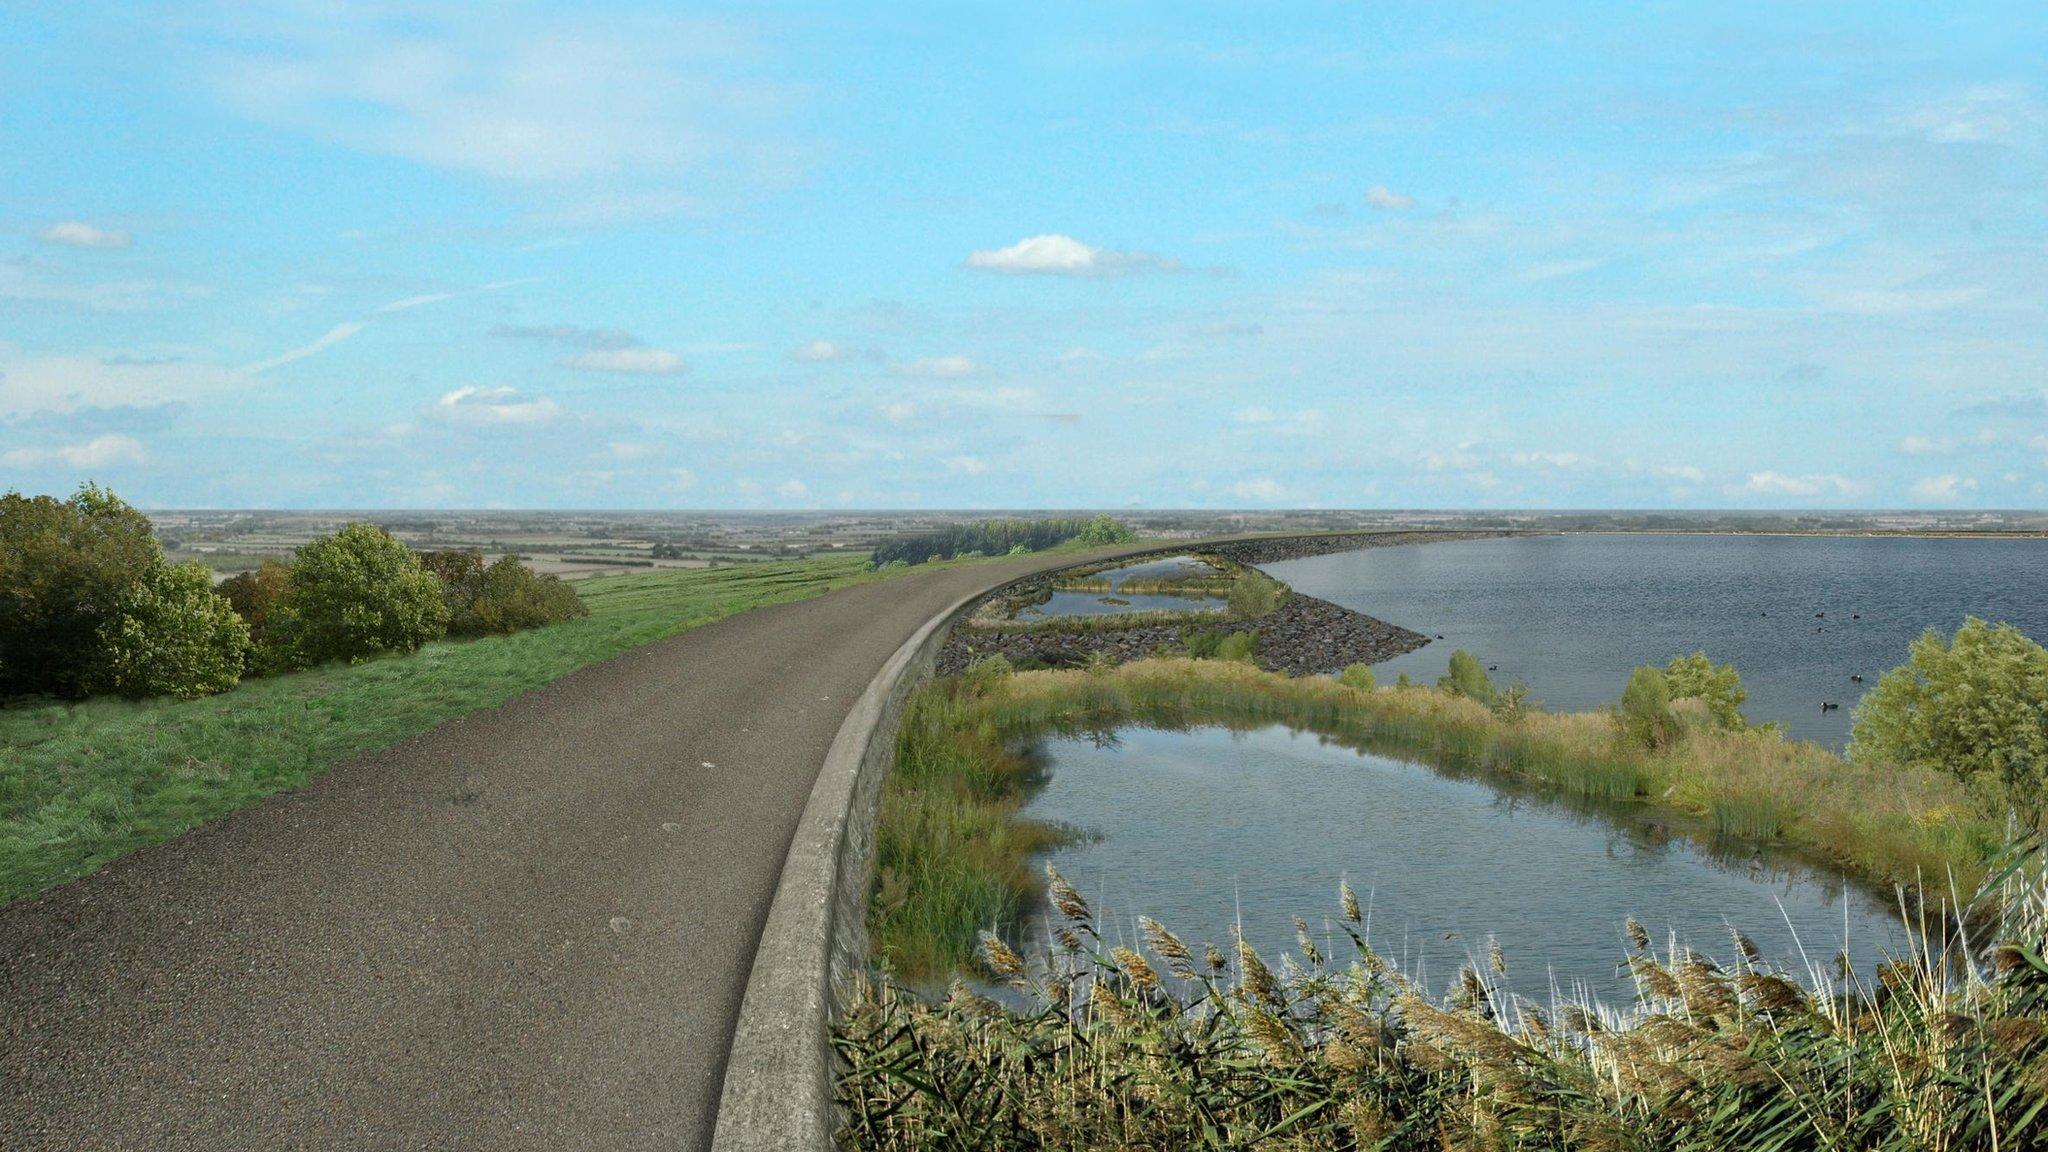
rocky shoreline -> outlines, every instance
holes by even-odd
[[[1203,626],[1238,630],[1255,629],[1259,634],[1259,666],[1292,675],[1335,672],[1354,663],[1377,663],[1423,647],[1431,641],[1423,635],[1315,597],[1294,593],[1272,613],[1252,619],[1203,621]],[[959,674],[973,659],[1000,654],[1014,663],[1068,666],[1083,664],[1099,651],[1118,663],[1182,650],[1181,622],[1133,627],[1071,631],[992,627],[955,627],[938,655],[936,672],[943,675]],[[1493,531],[1467,532],[1372,532],[1340,535],[1240,540],[1199,549],[1247,566],[1362,549],[1436,541],[1494,538],[1514,533]],[[1051,573],[997,591],[984,601],[1026,602],[1059,574]]]

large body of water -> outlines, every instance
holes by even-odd
[[[1044,604],[1025,608],[1018,617],[1027,620],[1056,616],[1087,616],[1155,612],[1180,612],[1203,611],[1220,613],[1225,606],[1225,598],[1164,593],[1136,593],[1123,591],[1122,584],[1133,579],[1170,579],[1218,575],[1217,569],[1192,556],[1179,556],[1108,569],[1096,575],[1111,582],[1112,592],[1054,590]]]
[[[1844,745],[1854,705],[1881,673],[1906,661],[1908,644],[1929,626],[1950,633],[1969,615],[2012,624],[2036,639],[2048,640],[2048,540],[2020,539],[1616,535],[1505,538],[1380,548],[1271,564],[1267,569],[1301,591],[1443,640],[1377,667],[1383,683],[1404,672],[1420,682],[1434,683],[1454,649],[1465,648],[1493,666],[1497,684],[1520,680],[1551,711],[1594,709],[1617,699],[1630,669],[1703,649],[1718,663],[1734,663],[1751,697],[1745,711],[1753,721],[1784,721],[1793,737]]]
[[[1616,971],[1627,954],[1623,922],[1633,914],[1662,946],[1672,934],[1700,952],[1732,961],[1731,924],[1752,936],[1768,958],[1804,972],[1809,963],[1826,968],[1845,944],[1864,970],[1903,939],[1896,912],[1882,899],[1841,879],[1742,849],[1722,859],[1648,821],[1638,812],[1576,810],[1275,727],[1240,735],[1216,728],[1177,733],[1130,727],[1107,746],[1080,739],[1050,739],[1044,748],[1051,776],[1024,814],[1081,828],[1094,838],[1052,853],[1063,873],[1096,905],[1106,938],[1133,941],[1135,916],[1151,915],[1188,940],[1229,944],[1236,924],[1272,963],[1284,952],[1298,955],[1291,916],[1304,916],[1324,951],[1344,963],[1355,953],[1339,930],[1338,880],[1346,877],[1370,909],[1373,946],[1440,991],[1470,959],[1485,963],[1488,936],[1496,937],[1509,963],[1508,985],[1534,1000],[1584,989],[1609,1003],[1627,1003],[1632,985]]]

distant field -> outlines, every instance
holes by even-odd
[[[702,569],[652,571],[583,580],[577,588],[592,611],[589,618],[509,636],[434,643],[413,655],[253,680],[224,695],[191,701],[45,703],[0,710],[0,904],[27,897],[315,776],[339,760],[381,749],[632,648],[755,607],[807,598],[884,576],[863,571],[863,557],[834,558]]]

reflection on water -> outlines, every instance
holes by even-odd
[[[1270,726],[1256,731],[1123,729],[1111,740],[1048,738],[1041,748],[1050,776],[1024,815],[1071,825],[1092,835],[1050,857],[1102,914],[1105,937],[1134,939],[1133,918],[1149,914],[1190,941],[1229,942],[1235,923],[1268,958],[1297,950],[1291,917],[1303,915],[1326,955],[1351,955],[1337,922],[1337,880],[1346,876],[1370,910],[1373,945],[1439,989],[1469,960],[1484,960],[1489,933],[1504,949],[1514,990],[1540,1000],[1581,987],[1611,1003],[1628,999],[1630,984],[1616,969],[1626,955],[1623,921],[1633,914],[1662,946],[1670,934],[1709,956],[1732,958],[1729,927],[1741,928],[1774,963],[1829,966],[1844,945],[1862,968],[1904,942],[1895,909],[1862,887],[1745,847],[1718,856],[1633,810],[1581,811]]]
[[[1752,720],[1785,722],[1792,737],[1845,744],[1854,705],[1882,672],[1906,662],[1908,644],[1929,627],[1951,634],[1968,614],[2012,624],[2039,640],[2048,637],[2048,540],[1615,535],[1516,538],[1407,545],[1274,563],[1267,570],[1301,591],[1443,640],[1378,666],[1382,683],[1404,673],[1427,684],[1443,674],[1450,651],[1463,647],[1497,668],[1496,681],[1524,680],[1544,706],[1557,711],[1589,710],[1617,700],[1630,669],[1703,649],[1718,662],[1735,664],[1751,697],[1746,710]]]

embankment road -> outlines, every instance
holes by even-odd
[[[899,577],[729,618],[633,651],[374,755],[39,897],[0,910],[0,1149],[698,1149],[710,1145],[737,1016],[791,840],[842,720],[908,638],[961,599],[1036,572],[1116,553],[1007,560]]]

